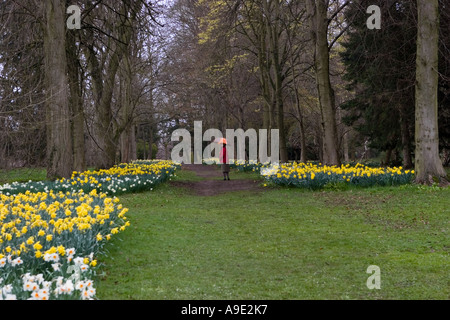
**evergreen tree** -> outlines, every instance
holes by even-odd
[[[417,29],[415,22],[415,6],[413,1],[378,1],[382,14],[382,28],[370,30],[367,26],[366,22],[369,16],[366,12],[368,6],[375,2],[362,0],[351,4],[347,13],[347,20],[352,23],[347,39],[344,44],[345,50],[342,54],[343,61],[346,67],[346,80],[350,81],[349,89],[355,91],[355,97],[342,106],[349,113],[344,119],[347,125],[353,125],[357,130],[370,139],[370,147],[386,152],[386,163],[390,162],[390,156],[393,151],[403,151],[403,166],[411,168],[412,164],[411,154],[414,117],[414,94],[416,37]]]
[[[394,150],[402,150],[405,167],[410,167],[413,163],[405,160],[414,148],[414,121],[417,25],[417,8],[416,1],[375,1],[360,0],[351,4],[347,13],[347,20],[352,23],[346,42],[343,44],[346,50],[341,54],[346,67],[346,79],[350,81],[349,89],[355,91],[355,98],[342,105],[348,113],[344,120],[347,125],[352,125],[363,135],[370,139],[372,147],[385,152],[387,161]],[[438,117],[440,150],[446,164],[450,164],[450,36],[448,32],[450,25],[450,8],[445,1],[439,1],[440,16]],[[382,14],[382,25],[380,30],[368,30],[366,23],[369,16],[366,12],[368,5],[379,4]]]

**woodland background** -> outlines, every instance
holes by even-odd
[[[401,165],[406,168],[417,167],[417,91],[418,31],[422,23],[418,15],[418,4],[433,3],[439,10],[438,38],[426,33],[423,39],[436,40],[438,51],[436,106],[429,102],[431,114],[436,107],[439,137],[435,139],[439,154],[426,156],[425,162],[438,165],[430,173],[443,176],[438,166],[450,166],[450,7],[446,1],[437,1],[250,0],[179,0],[165,1],[131,0],[122,1],[102,0],[58,1],[54,0],[0,0],[0,168],[29,167],[46,167],[48,178],[70,176],[73,170],[82,171],[89,167],[107,168],[117,163],[137,159],[170,158],[171,134],[177,128],[185,128],[193,132],[194,121],[203,120],[203,128],[234,129],[280,129],[280,160],[317,161],[329,164],[375,159],[382,165]],[[66,28],[67,8],[74,4],[81,8],[82,22],[80,31]],[[370,15],[366,11],[371,4],[381,8],[381,29],[369,30],[365,24]]]

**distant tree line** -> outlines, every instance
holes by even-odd
[[[137,157],[137,141],[142,141],[146,149],[142,152],[150,157],[157,132],[156,125],[159,116],[155,107],[153,94],[158,85],[155,75],[159,67],[158,23],[159,6],[149,1],[62,1],[56,0],[34,1],[5,1],[0,4],[1,33],[0,50],[0,129],[1,167],[21,165],[45,165],[49,178],[70,176],[73,170],[82,171],[88,166],[107,168],[118,162],[127,162]],[[78,5],[82,11],[81,29],[70,30],[66,27],[67,9],[72,4]]]
[[[73,170],[80,171],[92,166],[104,168],[141,157],[169,156],[171,132],[180,127],[193,131],[194,121],[203,120],[203,128],[234,129],[280,129],[280,160],[317,160],[330,165],[382,156],[382,164],[417,168],[419,183],[445,177],[443,166],[450,163],[450,78],[449,37],[450,9],[445,1],[403,0],[376,1],[316,0],[178,0],[168,1],[134,0],[121,1],[103,0],[59,1],[0,0],[0,167],[44,165],[50,178],[70,175]],[[66,27],[67,7],[74,4],[81,8],[81,30],[71,30]],[[381,13],[381,29],[369,29],[367,7],[377,4]],[[425,47],[437,49],[431,52],[420,51]]]

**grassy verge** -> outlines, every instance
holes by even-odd
[[[43,168],[19,168],[21,169],[5,170],[0,170],[0,184],[11,183],[16,181],[19,182],[26,182],[30,180],[35,181],[39,181],[46,180],[46,170]]]
[[[230,193],[212,197],[192,196],[187,190],[165,184],[150,192],[120,196],[121,203],[131,210],[127,213],[132,225],[122,235],[111,243],[108,255],[103,258],[104,272],[97,290],[99,299],[330,299],[448,299],[450,295],[449,220],[450,190],[412,186],[313,192],[287,188],[266,188],[263,192]],[[369,290],[365,284],[369,276],[366,272],[369,265],[378,265],[381,271],[381,290]],[[191,172],[180,171],[178,175],[180,180],[197,180]],[[236,177],[246,177],[246,173],[232,174]]]

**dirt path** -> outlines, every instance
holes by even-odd
[[[200,181],[176,181],[170,182],[171,184],[191,189],[196,195],[203,196],[213,196],[219,194],[228,192],[245,190],[246,191],[256,191],[264,189],[260,185],[261,181],[250,179],[234,179],[232,172],[230,174],[230,180],[224,181],[222,173],[218,167],[213,165],[194,165],[183,165],[181,170],[187,170],[195,172],[196,175],[204,179]]]

